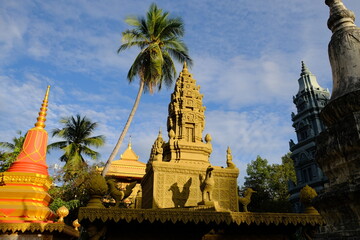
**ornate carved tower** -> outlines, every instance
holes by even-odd
[[[296,132],[298,144],[295,144],[291,139],[290,144],[291,158],[293,159],[297,178],[297,184],[291,183],[289,185],[290,201],[292,202],[295,212],[302,212],[302,208],[299,197],[300,190],[307,185],[311,186],[313,188],[318,192],[323,189],[326,178],[317,164],[315,160],[315,151],[316,149],[315,138],[324,128],[323,124],[319,116],[321,111],[329,99],[330,98],[330,94],[328,90],[320,87],[314,75],[309,70],[302,61],[302,71],[298,80],[299,86],[299,92],[293,97],[293,101],[297,109],[297,114],[292,113],[293,126]]]
[[[174,92],[171,96],[171,101],[169,105],[169,113],[167,126],[169,141],[165,146],[164,161],[178,162],[179,161],[190,163],[202,164],[209,165],[209,157],[212,151],[210,135],[206,135],[205,138],[206,143],[204,143],[202,135],[205,125],[205,119],[204,112],[206,108],[202,104],[203,95],[199,93],[200,87],[196,85],[196,81],[188,71],[185,63],[182,71],[176,83]]]
[[[168,111],[167,128],[169,138],[168,142],[164,142],[160,132],[152,147],[150,157],[147,165],[146,174],[142,182],[143,196],[143,208],[159,208],[186,207],[197,206],[202,199],[202,193],[200,187],[202,182],[201,175],[204,175],[210,164],[209,157],[212,151],[211,138],[208,133],[203,140],[203,132],[205,124],[205,118],[204,114],[205,108],[202,104],[203,95],[199,93],[200,88],[192,77],[187,68],[186,63],[176,82],[174,91],[171,96],[171,100]],[[215,180],[212,194],[213,198],[221,208],[235,211],[238,209],[237,196],[237,179],[239,172],[231,160],[227,168],[213,166],[212,174]]]
[[[340,0],[326,0],[325,2],[330,8],[330,17],[328,21],[328,27],[333,33],[331,40],[328,47],[333,79],[333,89],[331,99],[321,112],[321,117],[327,127],[317,138],[317,146],[316,159],[325,174],[329,179],[329,183],[325,185],[324,191],[315,201],[315,206],[327,222],[327,228],[318,239],[358,239],[360,234],[360,125],[360,29],[354,23],[355,17],[353,12],[348,10]]]

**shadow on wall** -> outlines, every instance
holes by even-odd
[[[172,191],[172,199],[175,208],[181,208],[185,207],[185,205],[189,197],[190,193],[190,187],[192,183],[192,178],[189,178],[189,179],[184,185],[182,189],[182,191],[181,192],[177,182],[171,185],[168,191]]]

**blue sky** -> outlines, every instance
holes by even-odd
[[[290,116],[292,111],[296,111],[291,98],[297,92],[302,59],[316,77],[320,85],[331,90],[331,72],[326,48],[332,34],[326,24],[330,9],[320,0],[266,0],[248,1],[244,0],[230,1],[206,0],[186,1],[155,1],[159,7],[170,12],[172,16],[180,16],[184,19],[186,33],[184,38],[194,62],[191,72],[201,88],[206,108],[206,127],[204,132],[212,135],[214,149],[210,159],[212,165],[225,166],[227,145],[231,147],[234,161],[240,169],[240,184],[246,172],[246,165],[258,155],[268,159],[270,163],[279,163],[281,156],[287,153],[289,138],[296,140]],[[130,15],[144,15],[152,1],[126,1],[122,0],[92,1],[70,1],[2,0],[0,7],[0,141],[11,141],[17,130],[26,132],[35,122],[47,85],[51,85],[47,125],[47,131],[61,126],[58,122],[61,117],[82,114],[99,123],[99,127],[95,133],[105,135],[107,141],[105,146],[99,150],[102,161],[106,161],[127,118],[137,92],[138,82],[129,85],[126,79],[127,72],[139,49],[135,49],[119,54],[115,53],[121,42],[121,32],[128,28],[123,19]],[[133,148],[143,162],[148,160],[151,146],[157,135],[159,128],[166,130],[167,109],[173,87],[152,95],[144,94],[137,113],[120,152],[124,150],[131,134]],[[344,0],[344,4],[356,14],[360,14],[360,2],[356,0]],[[50,167],[57,162],[61,152],[54,152],[47,156]],[[50,137],[49,142],[57,140]]]

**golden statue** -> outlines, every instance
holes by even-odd
[[[204,203],[207,201],[212,201],[212,191],[215,184],[214,177],[213,179],[212,172],[214,169],[213,167],[209,166],[206,171],[205,179],[203,175],[200,175],[200,181],[201,183],[200,188],[202,192],[202,202]]]
[[[114,207],[119,207],[119,206],[121,202],[122,201],[130,196],[133,190],[133,189],[136,185],[136,181],[131,183],[128,185],[127,185],[125,190],[119,189],[117,188],[116,184],[117,184],[115,179],[108,179],[107,182],[109,189],[109,193],[111,197],[115,199],[116,202]]]
[[[253,193],[256,193],[256,191],[255,191],[251,188],[247,188],[244,192],[244,197],[240,197],[238,198],[239,202],[243,205],[243,210],[244,212],[248,212],[247,206],[249,205],[251,201],[251,197]]]

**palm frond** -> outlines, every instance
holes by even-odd
[[[80,154],[76,154],[69,158],[64,166],[65,173],[66,172],[72,174],[74,174],[83,168],[86,164],[84,160],[83,159]]]
[[[166,39],[171,38],[173,37],[178,38],[183,36],[185,32],[184,30],[184,26],[181,18],[179,16],[178,18],[174,18],[169,20],[159,33],[158,38],[161,39]]]
[[[98,135],[100,136],[96,136],[88,138],[87,138],[83,140],[83,144],[86,146],[93,146],[98,147],[103,146],[105,141],[105,137],[102,135]]]
[[[179,62],[183,63],[185,62],[190,66],[192,66],[192,60],[187,53],[182,51],[178,51],[177,49],[171,48],[167,48],[166,50],[170,55],[171,56]]]
[[[61,149],[65,147],[69,142],[67,141],[58,141],[60,142],[55,142],[50,144],[47,146],[47,150],[48,152],[52,150]]]
[[[129,70],[127,77],[130,83],[131,82],[132,82],[135,76],[140,73],[140,70],[143,65],[146,64],[146,59],[148,58],[149,52],[145,49],[138,54],[135,60]]]
[[[0,147],[3,148],[10,150],[14,150],[15,149],[15,145],[11,143],[7,142],[0,142]]]
[[[70,159],[77,154],[78,154],[79,150],[80,150],[80,146],[79,146],[75,143],[71,143],[69,144],[62,148],[62,149],[65,153],[64,155],[68,158]]]
[[[81,152],[88,156],[89,156],[94,160],[99,158],[100,154],[97,152],[91,149],[86,147],[85,145],[83,148],[82,146],[82,150]]]
[[[146,41],[148,40],[144,34],[140,31],[136,29],[128,29],[122,33],[122,42],[125,43],[137,42],[142,41]]]
[[[141,25],[141,23],[139,19],[140,18],[138,18],[135,16],[128,16],[125,20],[125,22],[131,26],[133,26],[137,27]]]
[[[176,69],[174,63],[172,59],[167,51],[163,51],[164,64],[163,65],[163,77],[162,79],[167,87],[170,87],[173,83],[173,82],[176,77]],[[162,80],[161,82],[158,86],[158,90],[161,90],[162,84]]]
[[[117,51],[117,53],[119,53],[124,50],[125,50],[134,46],[139,47],[141,49],[143,49],[148,43],[149,42],[141,41],[133,41],[135,42],[126,43],[122,44]]]
[[[57,136],[62,137],[64,135],[64,131],[61,129],[57,129],[59,128],[51,130],[52,137]]]

